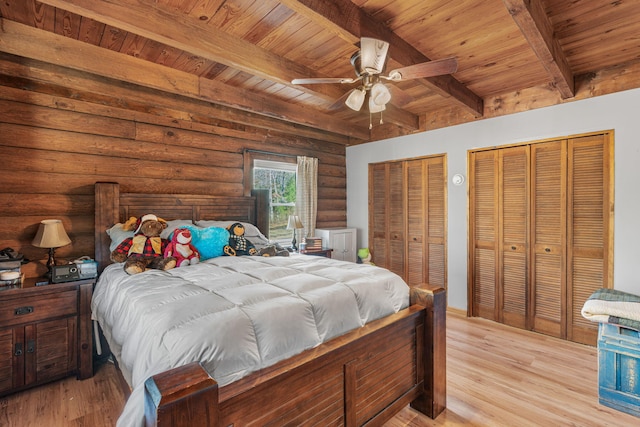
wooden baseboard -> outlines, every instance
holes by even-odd
[[[457,315],[465,317],[469,317],[467,316],[467,312],[466,310],[453,307],[449,307],[451,306],[447,307],[447,313],[451,313]]]

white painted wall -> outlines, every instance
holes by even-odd
[[[618,93],[476,122],[347,148],[346,158],[347,170],[347,225],[358,229],[358,247],[366,247],[368,243],[368,163],[446,153],[448,166],[448,274],[449,306],[467,309],[467,180],[463,186],[452,186],[451,177],[458,172],[467,175],[467,151],[475,148],[502,145],[614,129],[615,159],[614,288],[640,295],[640,88]]]

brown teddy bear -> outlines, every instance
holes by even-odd
[[[168,226],[165,221],[152,214],[147,214],[138,219],[134,222],[132,218],[124,224],[123,229],[129,229],[136,228],[134,236],[127,238],[116,247],[111,253],[111,260],[114,262],[124,262],[124,269],[129,275],[137,274],[149,269],[169,270],[176,266],[176,259],[173,257],[164,257],[164,252],[169,241],[160,237],[161,232]]]

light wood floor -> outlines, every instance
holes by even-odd
[[[597,352],[594,348],[508,327],[478,318],[466,318],[456,313],[449,313],[447,321],[447,353],[448,407],[436,420],[431,420],[408,407],[387,423],[386,427],[463,426],[622,426],[640,425],[640,419],[599,405],[597,394]],[[113,365],[108,364],[101,367],[92,379],[81,381],[70,378],[0,399],[0,426],[26,427],[31,426],[66,426],[113,427],[123,404],[123,395],[115,378]]]

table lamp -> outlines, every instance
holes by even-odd
[[[47,265],[49,278],[51,275],[52,266],[56,265],[54,253],[56,248],[64,246],[72,242],[66,233],[61,220],[53,219],[49,219],[47,220],[42,220],[40,224],[32,245],[36,247],[45,248],[49,249]]]
[[[297,251],[297,246],[296,237],[297,229],[301,229],[304,228],[304,227],[298,215],[290,215],[288,219],[288,222],[287,229],[293,230],[292,248],[296,251]]]

